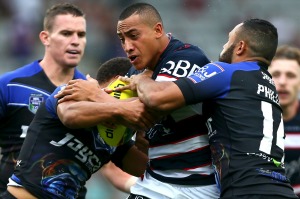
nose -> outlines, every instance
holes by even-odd
[[[279,85],[285,85],[287,80],[287,79],[285,75],[279,75],[281,76],[277,77],[277,81]]]
[[[123,45],[124,51],[128,53],[129,52],[133,51],[134,47],[131,41],[127,40],[125,40]]]
[[[79,36],[77,34],[73,34],[71,40],[72,45],[79,45]]]

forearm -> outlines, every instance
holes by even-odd
[[[172,111],[185,105],[185,101],[183,96],[180,90],[174,82],[159,82],[155,81],[149,77],[141,75],[136,81],[137,87],[136,85],[138,96],[143,103],[147,106],[155,110],[160,111]]]
[[[149,160],[147,155],[144,153],[138,150],[136,146],[134,146],[130,148],[124,157],[122,161],[122,170],[134,176],[139,177],[143,175],[147,167],[148,160]]]
[[[115,163],[110,162],[108,163],[102,167],[100,171],[103,176],[115,187],[119,190],[125,192],[130,193],[130,187],[136,182],[137,178],[137,177],[131,175],[123,171],[118,167],[113,164]]]
[[[105,122],[117,122],[121,116],[124,111],[122,108],[122,103],[115,102],[111,103],[102,103],[82,101],[76,102],[72,102],[68,101],[58,105],[58,114],[60,119],[64,125],[70,128],[82,128],[91,127],[99,124]]]

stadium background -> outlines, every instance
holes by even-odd
[[[125,56],[116,33],[117,18],[124,7],[133,2],[142,2],[138,0],[68,0],[64,1],[60,0],[0,0],[0,75],[8,71],[12,70],[42,57],[44,50],[42,45],[39,40],[38,35],[42,28],[42,20],[46,9],[55,3],[60,2],[71,2],[81,7],[86,14],[87,22],[87,44],[85,54],[79,68],[82,72],[91,74],[92,77],[96,72],[100,64],[109,59],[116,56]],[[228,33],[235,25],[248,18],[263,18],[269,20],[278,28],[279,36],[279,44],[289,44],[300,47],[300,27],[298,23],[300,16],[299,7],[300,9],[300,0],[183,0],[147,0],[146,2],[153,4],[160,12],[167,32],[171,32],[174,36],[183,41],[195,44],[201,47],[212,61],[216,61],[222,48],[228,37]],[[126,194],[119,192],[102,178],[100,174],[95,174],[88,182],[88,194],[87,199],[112,199],[125,198]]]

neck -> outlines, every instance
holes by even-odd
[[[60,86],[60,85],[68,83],[71,79],[73,79],[75,68],[76,67],[64,67],[53,61],[49,61],[45,59],[43,59],[39,64],[43,69],[46,75],[52,83],[56,86]]]
[[[232,63],[243,62],[248,62],[246,61],[253,62],[261,62],[265,64],[267,66],[271,65],[270,64],[270,62],[266,59],[262,57],[255,57],[241,56],[237,56],[239,57],[234,57],[232,61]]]
[[[155,68],[161,56],[166,49],[170,41],[171,37],[169,38],[170,37],[166,34],[164,34],[161,38],[160,37],[161,41],[159,48],[160,49],[157,54],[156,57],[155,61],[154,59],[150,67],[146,67],[150,70],[154,71]]]

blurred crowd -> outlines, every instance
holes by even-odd
[[[300,28],[297,24],[300,14],[297,10],[300,5],[300,1],[289,0],[285,1],[275,0],[247,0],[243,1],[235,0],[166,0],[162,1],[152,0],[146,1],[151,3],[158,8],[164,20],[166,29],[178,38],[184,41],[194,43],[198,45],[204,49],[209,58],[216,61],[219,52],[227,38],[227,32],[238,22],[250,17],[257,17],[264,18],[271,21],[278,27],[280,44],[292,44],[300,47],[300,40],[298,36],[300,32]],[[25,2],[21,0],[0,0],[0,74],[7,71],[14,69],[41,56],[43,52],[43,47],[40,43],[38,35],[42,28],[42,20],[44,12],[50,6],[63,0],[50,0],[46,1],[32,0]],[[99,65],[110,58],[117,56],[125,56],[116,33],[116,26],[118,15],[125,6],[131,3],[141,1],[139,0],[130,0],[126,1],[118,0],[113,1],[105,0],[98,1],[94,0],[65,0],[75,3],[85,11],[87,19],[87,43],[86,52],[79,70],[84,72],[93,74]]]
[[[166,29],[180,39],[187,42],[195,43],[204,49],[209,58],[216,61],[219,52],[227,38],[227,32],[236,23],[250,17],[260,17],[271,21],[278,27],[279,35],[279,42],[282,44],[291,44],[296,46],[300,46],[300,28],[297,24],[300,14],[297,10],[300,5],[300,1],[290,0],[285,1],[275,0],[246,0],[242,1],[236,0],[171,0],[159,1],[151,0],[146,2],[151,3],[159,9],[164,20]],[[43,52],[43,47],[40,43],[38,35],[42,28],[42,23],[43,14],[48,7],[57,2],[64,2],[61,0],[51,0],[45,1],[35,0],[31,0],[25,3],[21,0],[0,0],[0,74],[7,71],[14,69],[28,62],[41,56]],[[65,0],[75,3],[85,11],[87,19],[87,43],[86,52],[79,70],[84,72],[93,74],[100,64],[112,57],[119,56],[125,56],[116,33],[116,26],[118,15],[125,6],[131,3],[141,1],[137,0],[124,1],[120,0],[113,1],[105,0],[98,1],[92,0]]]

